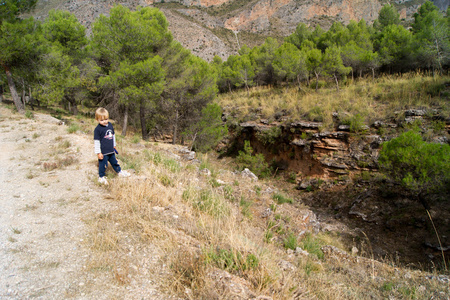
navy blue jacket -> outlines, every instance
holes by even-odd
[[[114,153],[114,130],[112,125],[109,121],[107,126],[103,126],[99,124],[97,126],[94,131],[94,141],[97,140],[100,142],[101,153],[105,155],[109,154]]]

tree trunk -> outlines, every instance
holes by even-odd
[[[300,76],[297,75],[297,78],[298,88],[300,91],[304,91],[303,90],[301,86],[301,83]]]
[[[126,136],[127,127],[128,119],[128,106],[125,106],[124,118],[123,121],[122,132],[122,136]]]
[[[67,100],[69,107],[69,111],[72,112],[73,115],[77,115],[78,114],[78,110],[76,101],[74,97],[70,96],[67,96],[63,97]]]
[[[317,73],[315,73],[316,77],[316,85],[315,90],[317,93],[318,89],[319,79],[319,74]]]
[[[190,150],[191,152],[193,148],[194,147],[196,138],[197,136],[197,132],[196,132],[193,137],[192,140]]]
[[[32,90],[30,86],[29,89],[29,103],[31,107],[32,110],[34,110],[34,105],[36,101],[38,108],[40,105],[40,104],[38,100],[33,98],[32,94]]]
[[[337,92],[341,91],[339,89],[339,85],[337,76],[335,74],[333,75],[336,83]]]
[[[22,101],[25,108],[26,105],[26,99],[25,84],[23,79],[22,82]]]
[[[0,84],[0,104],[3,100],[3,86],[4,85]]]
[[[143,140],[148,140],[148,132],[146,123],[145,112],[145,105],[142,103],[141,102],[140,109],[140,119],[142,135]]]
[[[439,70],[440,74],[443,74],[443,68],[441,62],[442,56],[440,50],[439,52],[440,47],[439,46],[438,40],[439,39],[435,38],[435,46],[437,54],[436,57],[437,55],[437,61],[439,66]]]
[[[11,94],[12,97],[15,105],[17,109],[20,114],[25,114],[25,109],[22,102],[21,102],[19,97],[13,80],[12,75],[9,68],[5,65],[2,67],[4,67],[6,74],[7,79]]]
[[[177,135],[178,125],[179,113],[178,109],[176,109],[176,113],[174,125],[173,130],[173,139],[172,144],[176,144]]]

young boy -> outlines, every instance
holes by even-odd
[[[105,172],[109,161],[115,172],[117,172],[119,176],[123,176],[126,177],[131,175],[126,171],[122,171],[120,166],[115,156],[115,151],[117,154],[116,144],[113,126],[109,121],[109,115],[108,111],[104,108],[98,108],[95,113],[95,118],[98,124],[94,131],[94,148],[99,160],[99,177],[98,181],[103,184],[108,184],[107,180],[105,176]]]

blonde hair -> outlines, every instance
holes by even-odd
[[[101,107],[95,111],[95,118],[97,121],[106,120],[104,119],[109,119],[109,114],[107,110],[105,108]]]

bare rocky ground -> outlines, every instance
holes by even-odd
[[[45,115],[36,114],[32,120],[13,113],[9,109],[0,106],[0,278],[0,299],[61,299],[65,298],[80,299],[167,299],[158,292],[152,280],[141,281],[137,278],[122,286],[114,277],[113,272],[93,271],[93,252],[88,241],[90,233],[88,223],[96,213],[113,209],[114,203],[106,198],[106,191],[97,184],[95,157],[93,153],[90,136],[80,133],[68,133],[66,125],[58,125],[57,120]],[[157,261],[148,259],[147,264],[157,264]],[[147,253],[150,257],[155,253]]]

